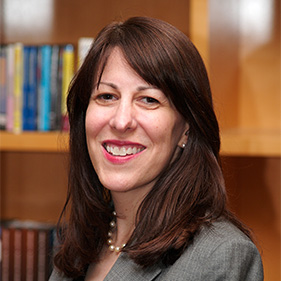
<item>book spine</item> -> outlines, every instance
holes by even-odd
[[[58,108],[57,98],[59,94],[58,90],[59,90],[58,80],[59,66],[59,51],[60,47],[58,45],[54,45],[52,48],[51,70],[51,99],[50,120],[50,129],[53,130],[57,130],[59,129],[59,125],[57,121],[58,119],[57,115],[58,113],[57,106]]]
[[[20,229],[14,229],[14,267],[13,265],[14,273],[14,281],[21,281],[22,273],[22,230]]]
[[[29,126],[28,122],[29,116],[28,108],[29,90],[29,63],[30,47],[28,46],[24,46],[23,49],[23,97],[22,116],[22,122],[23,130],[29,130]]]
[[[64,131],[68,131],[69,129],[69,125],[67,113],[66,102],[70,83],[73,77],[74,71],[74,49],[72,45],[69,44],[65,46],[65,47],[63,55],[63,59],[62,80],[62,98],[61,102],[62,122],[62,130]]]
[[[14,49],[14,44],[7,45],[7,90],[6,119],[6,130],[9,131],[13,131],[14,115],[14,58],[15,54]]]
[[[48,279],[50,277],[53,270],[53,261],[54,253],[58,252],[57,251],[58,245],[55,245],[55,241],[57,241],[56,234],[57,236],[56,228],[54,227],[50,229],[49,232],[47,244],[47,258],[48,256],[47,265],[47,275]]]
[[[28,229],[26,233],[26,276],[25,274],[26,280],[34,281],[37,280],[36,273],[38,269],[37,264],[37,257],[38,259],[37,250],[38,250],[37,245],[38,241],[37,240],[37,231],[34,229]]]
[[[9,280],[10,273],[12,266],[11,267],[10,251],[11,253],[10,246],[11,240],[10,231],[8,228],[3,227],[2,230],[2,261],[1,276],[1,280]]]
[[[37,51],[37,47],[35,46],[31,46],[30,48],[29,63],[29,88],[28,109],[28,119],[29,129],[32,130],[36,130],[37,128],[37,57],[38,59]]]
[[[51,55],[51,46],[47,45],[41,47],[41,71],[40,92],[40,107],[39,126],[39,130],[44,131],[49,131],[50,129],[50,100],[51,98],[50,87]]]
[[[15,45],[15,66],[14,87],[14,126],[13,131],[16,133],[20,133],[22,130],[22,105],[23,85],[23,44],[19,43],[18,43],[16,44]]]
[[[6,47],[1,45],[0,48],[0,129],[2,130],[6,128],[6,115],[7,97],[7,79],[6,66],[7,62]]]
[[[51,230],[39,230],[38,237],[38,272],[37,281],[45,281],[48,279],[49,275],[49,265],[50,261],[49,250],[50,252],[49,246],[49,242],[50,238]]]
[[[58,85],[57,104],[56,108],[57,112],[56,114],[57,118],[58,130],[62,130],[63,125],[62,122],[62,85],[63,67],[63,61],[64,47],[62,46],[60,46],[59,51],[58,64],[58,68],[57,85]]]
[[[87,56],[90,49],[94,41],[94,38],[90,37],[80,37],[78,41],[78,68],[80,68],[86,57]]]
[[[42,52],[41,47],[38,47],[37,60],[37,118],[36,122],[37,124],[37,128],[39,131],[40,121],[39,121],[41,114],[41,76],[42,70],[41,72],[42,64]]]

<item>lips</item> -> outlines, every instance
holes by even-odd
[[[135,155],[139,153],[145,149],[145,146],[135,143],[129,142],[119,141],[113,140],[115,141],[107,141],[103,143],[103,146],[107,152],[108,153],[113,156],[119,157],[123,157]]]

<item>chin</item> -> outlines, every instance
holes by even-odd
[[[107,189],[112,192],[125,192],[135,189],[131,186],[130,186],[123,184],[119,184],[121,183],[115,184],[118,182],[113,182],[115,183],[104,183],[103,186]]]

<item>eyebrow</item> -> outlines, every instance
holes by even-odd
[[[143,91],[151,89],[158,89],[157,87],[152,85],[147,85],[149,86],[141,86],[137,87],[137,91]],[[116,90],[119,90],[118,86],[116,84],[109,82],[102,82],[102,80],[99,84],[107,85],[108,86]]]

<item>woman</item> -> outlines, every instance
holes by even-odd
[[[219,158],[220,141],[218,124],[213,110],[211,93],[207,75],[202,59],[189,39],[174,27],[162,21],[150,18],[136,17],[121,23],[111,23],[100,32],[72,83],[68,98],[68,109],[70,124],[70,163],[68,199],[63,214],[70,210],[66,228],[61,218],[59,237],[60,247],[55,257],[55,269],[50,280],[244,280],[264,280],[260,256],[251,239],[250,232],[227,209],[224,181]]]

